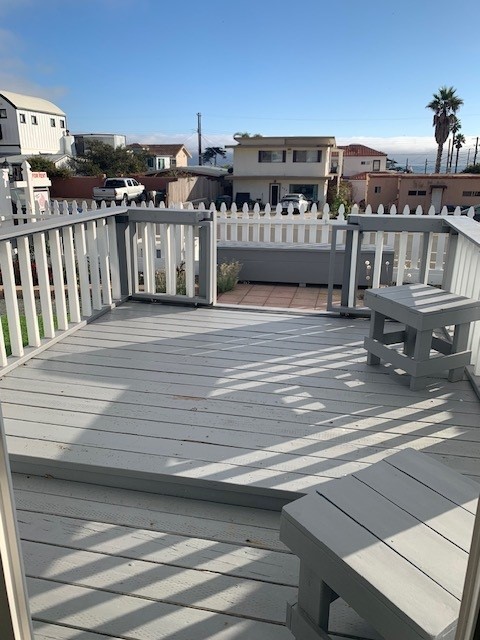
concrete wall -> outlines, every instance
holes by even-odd
[[[380,204],[388,205],[395,204],[400,211],[407,205],[413,209],[420,205],[426,212],[432,203],[432,190],[440,189],[442,193],[440,208],[444,206],[455,206],[466,207],[480,204],[480,175],[470,174],[408,174],[380,175],[370,174],[367,179],[367,203],[371,205],[374,210]],[[375,193],[375,187],[380,188],[380,192]]]

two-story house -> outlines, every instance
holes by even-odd
[[[352,144],[343,146],[339,145],[339,149],[343,149],[343,176],[346,180],[355,175],[363,173],[377,172],[386,171],[387,154],[361,144]]]
[[[324,205],[326,199],[328,182],[336,174],[332,165],[332,151],[335,147],[335,139],[332,135],[325,137],[235,137],[237,144],[228,146],[233,149],[233,197],[237,205],[255,200],[276,205],[286,193],[303,193],[308,200]]]
[[[65,112],[51,102],[41,98],[0,90],[0,156],[29,156],[37,154],[61,154],[67,152],[65,142],[67,135],[67,124]]]
[[[127,146],[135,153],[143,151],[147,156],[147,161],[148,171],[156,171],[178,167],[186,167],[188,164],[188,159],[192,157],[190,153],[183,144],[144,144],[134,143]]]

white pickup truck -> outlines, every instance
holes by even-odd
[[[104,201],[108,203],[114,201],[119,204],[128,204],[134,200],[140,202],[146,199],[147,196],[145,186],[132,178],[107,178],[104,183],[103,187],[94,187],[93,192],[93,200],[100,202]]]

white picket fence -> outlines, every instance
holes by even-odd
[[[265,244],[302,244],[331,246],[334,227],[338,227],[336,235],[336,246],[342,246],[345,242],[345,231],[341,228],[346,224],[348,217],[342,204],[337,215],[331,213],[328,203],[320,209],[314,204],[309,212],[302,209],[296,215],[291,204],[287,214],[283,214],[281,206],[271,207],[268,203],[263,210],[257,203],[251,210],[246,203],[239,209],[233,203],[229,211],[224,203],[217,211],[213,202],[208,209],[216,213],[217,231],[217,240],[225,244],[244,244],[261,246]],[[394,264],[393,275],[395,284],[417,281],[420,267],[423,238],[422,233],[403,232],[382,234],[374,233],[364,234],[363,244],[374,248],[379,243],[394,250]],[[53,201],[42,213],[39,209],[25,215],[20,212],[16,217],[19,222],[40,220],[52,216],[69,215],[94,211],[99,208],[93,201],[89,207],[87,203]],[[431,235],[429,274],[429,284],[441,284],[448,245],[448,233]],[[432,206],[425,213],[420,206],[413,211],[407,206],[399,213],[394,205],[387,212],[381,204],[375,212],[368,205],[364,213],[395,216],[436,216]],[[174,242],[177,265],[185,260],[183,227],[179,226],[175,230]],[[170,208],[192,211],[203,211],[208,210],[202,202],[196,209],[192,203],[177,203]],[[155,252],[161,257],[164,243],[159,224],[155,231]],[[445,217],[462,215],[459,206],[452,214],[444,207],[439,215]],[[143,253],[141,234],[139,240],[140,267]],[[140,204],[142,208],[155,208],[151,202]],[[163,268],[163,259],[159,256],[156,268]],[[358,207],[353,205],[351,214],[360,214]],[[473,218],[474,212],[472,207],[467,215]],[[160,209],[165,209],[164,203],[160,203]]]

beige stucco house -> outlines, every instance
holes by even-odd
[[[303,193],[308,199],[321,205],[325,204],[328,182],[337,174],[332,165],[332,152],[336,145],[334,136],[324,137],[266,137],[236,138],[237,144],[229,147],[233,149],[233,199],[238,204],[250,201],[259,201],[266,204],[276,205],[286,193]]]
[[[147,165],[149,171],[156,171],[178,167],[186,167],[188,164],[188,159],[192,157],[190,153],[183,144],[147,144],[134,143],[127,146],[134,152],[144,151],[147,155]]]
[[[366,201],[375,211],[381,203],[386,207],[395,204],[400,211],[407,205],[414,209],[419,205],[427,211],[432,204],[435,208],[436,213],[440,212],[443,206],[453,207],[457,206],[464,207],[474,206],[480,204],[480,174],[426,174],[370,173],[367,177],[367,194]]]

